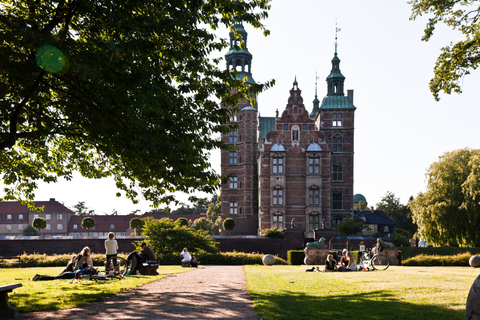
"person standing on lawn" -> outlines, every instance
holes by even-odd
[[[108,270],[110,265],[110,260],[113,260],[113,265],[114,269],[116,269],[117,263],[117,252],[119,248],[118,243],[113,232],[108,233],[108,238],[109,239],[105,240],[106,258],[106,270]]]

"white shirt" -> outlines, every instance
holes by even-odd
[[[189,252],[183,252],[180,254],[183,258],[182,262],[190,262],[192,260],[191,256]]]
[[[108,239],[104,241],[106,242],[105,243],[106,255],[112,255],[117,254],[118,246],[118,244],[116,240],[114,239]]]

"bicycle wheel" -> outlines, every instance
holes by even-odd
[[[375,255],[372,259],[372,265],[373,269],[378,270],[386,270],[389,266],[389,259],[385,256],[381,254],[377,254],[379,255]]]

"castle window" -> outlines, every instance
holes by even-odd
[[[309,174],[316,174],[320,173],[320,158],[318,157],[310,157],[309,160]]]
[[[24,215],[23,214],[19,214],[18,218],[19,220],[23,220],[24,219]]]
[[[272,190],[272,205],[283,205],[283,189],[279,188],[281,187],[276,187],[276,188]]]
[[[237,214],[238,205],[236,201],[230,201],[229,206],[229,213],[232,214]]]
[[[237,152],[235,151],[230,151],[229,154],[229,164],[237,164]]]
[[[336,217],[333,217],[332,221],[332,225],[331,225],[333,230],[336,230],[338,225],[340,225],[342,222],[342,218],[338,216],[334,216]]]
[[[309,188],[309,205],[312,206],[318,206],[320,201],[320,191],[318,187],[319,186],[313,186]]]
[[[298,142],[299,140],[299,134],[300,128],[296,125],[292,127],[292,141],[294,142]]]
[[[276,211],[272,217],[272,228],[279,229],[283,229],[284,227],[284,221],[282,213]]]
[[[334,210],[337,209],[342,209],[342,194],[339,192],[334,192],[332,195],[332,207]]]
[[[229,143],[237,143],[237,131],[235,130],[229,132]]]
[[[283,130],[288,130],[288,124],[283,124]]]
[[[312,231],[316,229],[319,229],[319,225],[320,217],[317,213],[309,215],[309,231]]]
[[[283,158],[281,157],[273,157],[272,162],[272,173],[275,174],[282,174],[283,172]]]
[[[333,113],[333,122],[332,126],[335,127],[342,127],[342,114],[340,113]]]
[[[229,178],[229,188],[232,189],[237,189],[238,187],[238,178],[237,176],[233,176]]]
[[[338,135],[337,135],[333,137],[332,144],[332,151],[335,152],[342,152],[342,137]]]
[[[343,180],[342,169],[342,165],[338,163],[334,163],[333,165],[332,174],[332,180],[335,181],[339,181]]]

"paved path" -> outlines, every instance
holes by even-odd
[[[52,312],[37,312],[22,314],[20,319],[61,319],[76,320],[93,319],[97,320],[126,319],[247,319],[258,319],[254,311],[253,306],[246,288],[246,282],[242,266],[202,266],[200,268],[174,275],[105,299],[100,302],[91,303],[79,308],[69,309]]]

